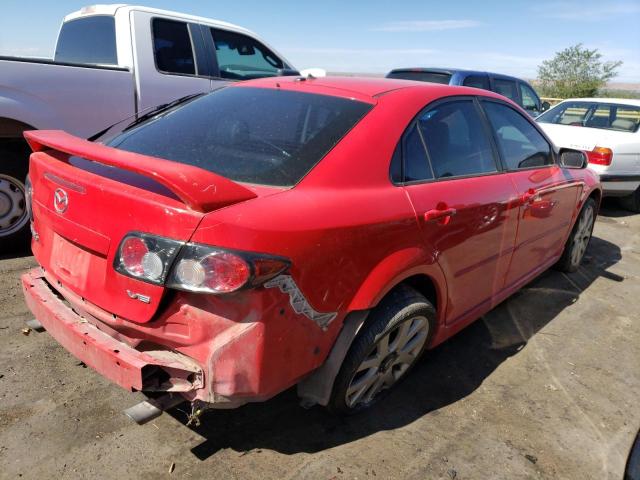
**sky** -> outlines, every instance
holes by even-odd
[[[558,51],[577,43],[600,50],[604,60],[620,60],[624,62],[615,81],[639,83],[640,76],[640,0],[561,0],[537,1],[515,0],[493,1],[448,0],[362,1],[334,0],[308,1],[244,0],[240,1],[146,0],[146,6],[173,10],[235,23],[255,32],[299,69],[317,67],[333,72],[384,73],[396,67],[421,66],[479,69],[514,75],[529,79],[535,79],[538,65]],[[51,56],[61,20],[67,14],[91,3],[87,1],[67,0],[46,1],[0,0],[0,55]]]

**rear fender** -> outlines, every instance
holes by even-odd
[[[348,311],[371,309],[376,306],[389,291],[406,279],[416,275],[426,275],[432,280],[436,288],[438,311],[438,322],[442,323],[444,319],[444,312],[446,312],[446,283],[444,275],[437,261],[437,253],[428,251],[422,248],[414,247],[397,251],[382,260],[369,274],[356,293],[349,306]]]
[[[333,385],[352,342],[366,321],[369,313],[389,291],[406,279],[416,275],[427,275],[433,282],[436,290],[438,309],[438,324],[435,329],[444,324],[444,312],[446,312],[446,284],[443,273],[435,260],[436,256],[418,248],[408,248],[393,253],[378,264],[369,274],[354,297],[349,307],[350,312],[345,319],[340,333],[324,363],[310,375],[297,384],[297,392],[305,403],[327,405],[331,395]]]

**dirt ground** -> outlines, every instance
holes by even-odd
[[[347,419],[335,418],[317,406],[307,411],[298,406],[294,391],[287,391],[268,402],[206,414],[200,427],[186,427],[186,416],[179,408],[142,427],[134,424],[121,412],[141,399],[141,395],[126,393],[83,366],[45,333],[24,335],[21,330],[29,314],[23,302],[18,280],[20,273],[35,263],[26,253],[0,256],[0,478],[202,478],[277,479],[306,478],[333,479],[354,478],[463,479],[622,479],[627,454],[640,424],[640,215],[627,214],[610,201],[597,223],[584,266],[576,274],[564,275],[550,270],[491,313],[427,355],[407,379],[385,401],[366,414]]]

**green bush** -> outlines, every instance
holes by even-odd
[[[563,98],[578,97],[591,97],[596,95],[601,88],[605,86],[608,81],[617,75],[617,68],[622,65],[622,61],[606,62],[601,61],[602,56],[597,49],[586,49],[582,44],[578,44],[556,53],[552,59],[543,61],[538,68],[538,87],[543,96]]]

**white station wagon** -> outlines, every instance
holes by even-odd
[[[567,99],[535,119],[558,147],[578,149],[588,151],[589,167],[599,173],[604,191],[604,195],[620,197],[623,206],[632,211],[640,213],[640,100],[604,98]]]

